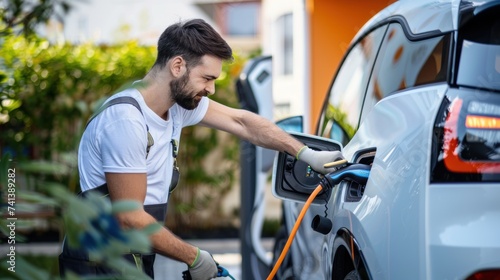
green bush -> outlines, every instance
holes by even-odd
[[[1,145],[12,150],[18,159],[23,158],[54,160],[63,152],[73,151],[76,147],[84,125],[98,101],[130,81],[142,77],[153,63],[155,52],[154,48],[141,46],[134,42],[116,46],[96,46],[89,44],[78,45],[64,44],[50,44],[47,40],[36,38],[28,40],[23,37],[7,36],[2,41],[1,65],[4,75],[1,85],[2,97],[0,111],[2,115],[0,127],[3,132],[0,136]]]

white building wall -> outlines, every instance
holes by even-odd
[[[304,119],[304,132],[310,132],[310,93],[309,95],[310,88],[309,83],[310,79],[309,76],[310,72],[309,51],[309,36],[308,19],[305,4],[306,0],[293,0],[294,6],[294,66],[294,80],[296,80],[297,85],[296,102],[293,103],[292,109],[297,111],[296,115],[303,115]]]
[[[64,29],[63,28],[64,39],[73,42],[79,42],[110,43],[131,39],[138,39],[140,43],[151,45],[155,45],[160,35],[167,26],[178,21],[194,18],[202,18],[214,26],[209,17],[189,0],[87,0],[85,1],[74,1],[74,7],[65,18]]]
[[[304,116],[305,131],[308,131],[309,117],[309,102],[308,98],[309,86],[309,72],[307,20],[305,10],[305,0],[263,0],[262,5],[263,39],[262,43],[264,55],[271,55],[273,58],[273,90],[274,102],[277,107],[275,110],[275,119],[278,120],[289,116],[300,115]],[[293,74],[289,75],[280,74],[279,70],[283,62],[283,51],[280,46],[280,41],[283,37],[283,30],[278,26],[277,21],[280,17],[289,13],[293,13],[293,41]]]

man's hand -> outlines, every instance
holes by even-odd
[[[317,151],[313,150],[306,146],[304,146],[297,154],[296,158],[309,164],[313,170],[322,174],[326,174],[334,170],[333,168],[324,168],[325,164],[339,160],[344,159],[340,151]]]
[[[196,280],[204,280],[211,279],[217,277],[217,266],[214,260],[211,255],[206,251],[198,249],[198,253],[196,258],[194,262],[189,267],[189,274],[191,275],[191,279]]]

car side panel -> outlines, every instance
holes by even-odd
[[[334,203],[335,220],[333,232],[346,227],[353,235],[367,261],[368,269],[375,279],[424,279],[427,267],[425,261],[425,218],[423,214],[425,209],[425,196],[429,180],[429,155],[431,150],[432,130],[436,114],[447,88],[446,84],[416,88],[395,94],[378,102],[368,115],[353,138],[342,152],[350,162],[357,151],[373,147],[377,149],[370,176],[362,199],[358,202],[345,202],[342,194]],[[342,192],[343,188],[338,188],[336,192]],[[338,193],[333,197],[339,197]]]

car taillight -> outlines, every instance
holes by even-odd
[[[495,182],[500,181],[500,95],[492,93],[477,93],[468,95],[462,92],[458,95],[451,94],[447,95],[435,125],[435,139],[433,151],[433,166],[431,182]]]
[[[456,98],[451,105],[450,111],[445,123],[444,141],[444,162],[447,169],[453,172],[468,173],[494,173],[500,171],[500,106],[493,105],[486,103],[473,101],[468,104],[467,108],[463,108],[463,99]],[[459,137],[459,129],[461,126],[464,131],[463,137]],[[462,111],[464,112],[462,119],[465,118],[464,122],[460,117]],[[487,115],[478,115],[480,114],[489,114]]]
[[[496,269],[494,270],[486,270],[477,272],[465,279],[467,280],[500,280],[500,270]]]

